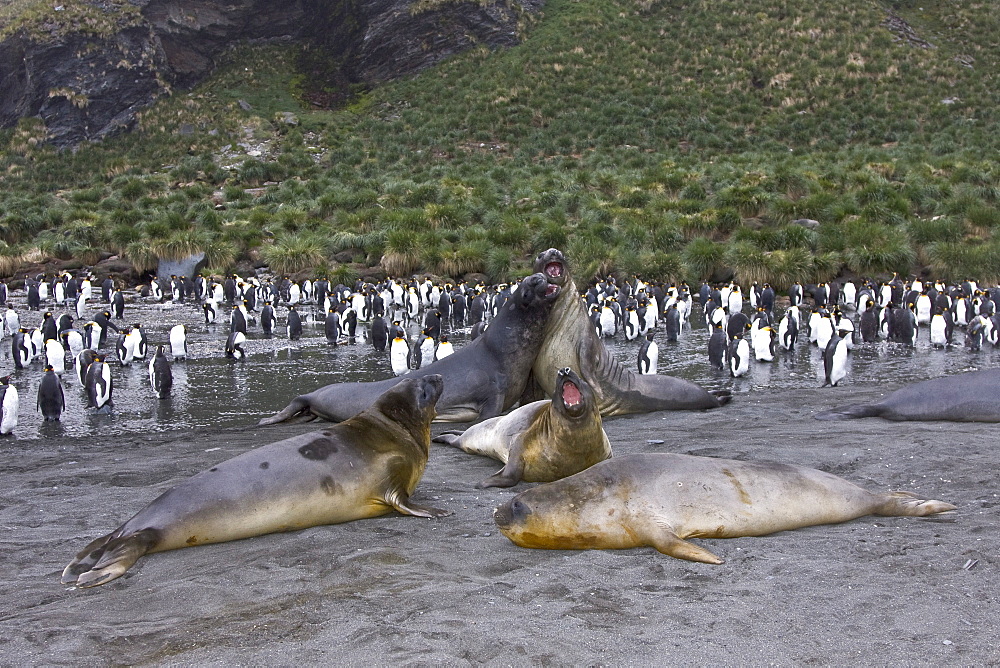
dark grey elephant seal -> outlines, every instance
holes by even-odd
[[[713,553],[684,539],[756,536],[813,525],[839,523],[870,514],[885,516],[923,516],[953,510],[955,506],[938,500],[920,500],[905,492],[873,493],[836,476],[815,469],[774,463],[760,463],[665,453],[651,453],[615,457],[568,478],[537,486],[517,495],[496,509],[493,516],[502,534],[521,547],[557,549],[621,549],[648,545],[671,557],[713,564],[724,563]]]
[[[544,335],[544,326],[561,291],[557,286],[550,285],[543,274],[535,274],[525,278],[482,335],[450,356],[401,376],[375,382],[331,384],[293,399],[281,412],[260,421],[260,425],[274,424],[297,417],[316,417],[332,421],[342,421],[363,410],[380,394],[405,378],[420,377],[430,374],[442,374],[445,384],[444,392],[438,404],[438,421],[455,422],[470,422],[498,416],[515,404],[524,392],[534,360]]]
[[[537,256],[533,270],[543,273],[551,283],[561,288],[561,293],[545,328],[544,340],[533,367],[533,377],[546,397],[554,391],[553,380],[558,369],[566,367],[576,369],[582,378],[593,388],[599,403],[601,415],[605,417],[662,410],[689,410],[715,408],[728,403],[730,396],[726,391],[715,395],[689,381],[665,375],[641,375],[622,365],[606,347],[597,335],[587,316],[563,253],[556,249],[548,249]]]
[[[558,372],[552,399],[533,402],[518,408],[506,415],[490,419],[475,425],[459,435],[443,433],[432,440],[458,447],[467,452],[491,457],[506,464],[501,471],[480,483],[479,487],[510,487],[523,480],[529,482],[549,482],[577,473],[611,456],[611,445],[603,429],[601,418],[593,391],[572,369],[566,368]]]
[[[81,587],[102,585],[122,575],[144,554],[337,523],[387,514],[392,510],[420,517],[440,517],[451,513],[413,504],[408,500],[422,476],[428,458],[431,422],[444,385],[439,374],[404,380],[381,396],[369,409],[341,424],[263,446],[216,465],[165,492],[115,531],[88,544],[64,570],[61,582]]]
[[[821,420],[843,420],[868,417],[879,417],[894,421],[943,421],[1000,423],[1000,369],[987,369],[958,374],[924,381],[905,386],[875,403],[851,405],[816,414],[815,418]]]

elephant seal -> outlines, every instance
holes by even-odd
[[[671,557],[713,564],[724,563],[715,554],[684,539],[756,536],[813,525],[839,523],[870,514],[885,516],[923,516],[956,509],[954,505],[934,500],[923,501],[905,492],[873,493],[836,476],[815,469],[774,463],[759,463],[667,453],[649,453],[615,457],[568,478],[537,486],[517,495],[496,509],[493,516],[501,532],[520,547],[559,549],[621,549],[648,545]]]
[[[113,532],[92,542],[63,570],[62,583],[84,588],[104,584],[124,574],[143,554],[150,553],[384,515],[394,509],[403,514],[424,517],[440,517],[451,513],[410,503],[409,498],[423,474],[429,453],[430,425],[444,385],[439,374],[404,380],[384,394],[367,410],[339,425],[262,446],[214,466],[168,490]]]
[[[868,417],[879,417],[894,421],[942,421],[1000,423],[1000,369],[986,369],[932,379],[905,386],[877,402],[868,404],[856,404],[819,413],[813,417],[820,420],[843,420]]]
[[[509,409],[521,398],[528,381],[532,365],[542,340],[545,324],[562,290],[550,284],[543,274],[538,273],[525,278],[482,335],[453,354],[424,367],[393,378],[373,382],[332,384],[295,398],[282,410],[273,416],[260,420],[259,425],[273,424],[297,417],[320,418],[331,421],[342,421],[368,407],[377,396],[403,379],[441,373],[445,383],[445,390],[438,404],[438,421],[455,422],[470,422],[494,417]]]
[[[661,374],[653,375],[636,374],[619,362],[598,337],[588,318],[569,270],[566,258],[561,251],[551,248],[537,255],[533,270],[543,273],[550,283],[562,289],[546,326],[542,345],[533,365],[533,377],[544,396],[550,396],[554,390],[553,379],[558,369],[568,367],[576,369],[582,378],[593,388],[599,403],[601,415],[605,417],[662,410],[688,410],[716,408],[728,403],[731,397],[725,390],[715,395],[689,381]]]
[[[552,399],[533,402],[518,408],[506,415],[490,419],[473,426],[460,435],[443,433],[432,440],[459,447],[466,452],[487,456],[505,463],[501,471],[480,483],[478,487],[510,487],[523,480],[529,482],[551,482],[579,472],[611,456],[611,446],[602,426],[601,418],[593,391],[571,368],[558,371]]]

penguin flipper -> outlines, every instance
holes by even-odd
[[[61,582],[83,588],[104,584],[121,576],[143,555],[156,545],[159,539],[159,532],[154,529],[146,529],[120,537],[117,531],[97,539],[84,548],[63,571]]]
[[[819,420],[830,421],[844,420],[880,416],[883,408],[878,404],[857,404],[850,406],[842,407],[815,414],[814,418]]]

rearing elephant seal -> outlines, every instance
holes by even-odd
[[[550,482],[576,473],[612,456],[610,442],[602,427],[601,416],[592,390],[571,368],[558,371],[552,400],[541,400],[520,407],[505,416],[496,417],[473,426],[460,435],[443,433],[432,440],[458,447],[469,453],[488,456],[506,464],[501,471],[480,483],[478,487],[510,487],[523,480],[529,482]]]
[[[954,505],[934,500],[923,501],[906,492],[873,493],[829,473],[803,467],[772,463],[760,463],[665,453],[651,453],[615,457],[575,475],[522,492],[496,509],[493,516],[501,532],[520,547],[559,549],[621,549],[648,545],[671,557],[713,564],[724,563],[714,553],[683,539],[757,536],[813,525],[839,523],[870,514],[885,516],[923,516],[956,509]]]
[[[595,390],[602,417],[665,410],[688,410],[714,408],[724,405],[731,397],[726,393],[712,394],[692,382],[665,375],[642,375],[634,373],[615,358],[598,337],[583,307],[563,253],[553,248],[538,254],[533,270],[544,273],[550,283],[561,288],[559,297],[546,325],[543,343],[533,365],[533,377],[544,395],[551,395],[554,389],[552,380],[557,369],[571,366]]]
[[[987,369],[927,380],[903,387],[877,402],[869,404],[857,404],[815,414],[815,418],[821,420],[843,420],[868,417],[879,417],[894,421],[942,421],[1000,423],[1000,369]]]
[[[377,396],[404,378],[421,377],[428,374],[441,374],[445,382],[444,392],[438,404],[438,421],[470,422],[494,417],[509,409],[521,398],[545,330],[544,326],[561,291],[557,286],[551,285],[541,273],[524,278],[515,293],[508,299],[483,334],[455,353],[422,368],[397,377],[375,382],[332,384],[295,398],[282,410],[273,416],[260,420],[259,425],[273,424],[297,417],[316,417],[332,421],[342,421],[368,407]]]
[[[61,582],[82,587],[102,585],[122,575],[144,554],[378,516],[395,510],[403,514],[424,517],[442,517],[450,512],[416,506],[408,500],[422,476],[428,458],[431,422],[444,385],[440,375],[404,380],[383,395],[367,410],[339,425],[269,444],[233,458],[198,474],[164,493],[115,531],[88,544],[64,570]]]

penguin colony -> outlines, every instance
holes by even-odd
[[[97,296],[89,271],[75,276],[67,272],[57,276],[24,277],[26,311],[14,309],[13,294],[0,282],[0,304],[7,304],[0,320],[0,334],[8,341],[13,370],[1,384],[3,413],[0,435],[14,432],[20,405],[17,385],[39,369],[35,409],[48,421],[59,420],[67,401],[63,380],[69,374],[83,389],[87,408],[103,414],[114,408],[114,366],[146,365],[151,395],[168,400],[173,384],[172,364],[188,358],[185,324],[171,326],[167,340],[149,343],[141,323],[129,322],[128,303],[140,300],[169,307],[187,305],[202,312],[205,325],[219,334],[219,354],[237,361],[246,359],[248,334],[300,340],[306,326],[320,327],[329,346],[368,344],[385,353],[387,365],[397,376],[453,353],[448,331],[468,327],[474,340],[511,293],[512,285],[435,284],[430,278],[333,285],[325,279],[294,281],[287,277],[271,280],[232,275],[219,282],[202,276],[159,278],[129,297],[110,277],[103,280]],[[815,345],[822,351],[825,385],[836,386],[847,378],[853,347],[882,340],[913,347],[922,327],[935,349],[964,344],[971,352],[1000,344],[1000,287],[982,288],[972,279],[954,285],[894,277],[890,280],[792,285],[787,293],[788,305],[776,323],[775,307],[779,297],[770,285],[702,284],[695,295],[686,284],[647,283],[637,276],[620,284],[612,277],[591,283],[581,296],[596,332],[603,337],[635,342],[637,370],[645,374],[657,374],[662,353],[692,329],[692,305],[699,302],[708,332],[708,365],[734,378],[752,374],[754,368],[802,345]],[[40,316],[38,326],[22,326]],[[418,336],[406,336],[415,326]]]
[[[271,280],[233,275],[218,282],[203,276],[156,278],[135,293],[127,293],[110,278],[103,279],[97,300],[92,288],[93,277],[87,270],[76,276],[67,272],[54,276],[24,277],[25,308],[15,309],[13,292],[0,282],[0,305],[6,305],[0,321],[0,339],[8,336],[14,372],[3,382],[4,434],[13,433],[20,408],[16,380],[27,380],[35,364],[44,364],[35,405],[46,421],[58,421],[67,402],[62,379],[69,372],[83,390],[86,408],[109,414],[114,406],[114,368],[145,364],[150,391],[157,399],[169,399],[173,385],[172,365],[189,358],[186,324],[170,326],[166,340],[149,342],[141,323],[129,322],[129,303],[159,304],[166,320],[171,309],[185,306],[200,310],[207,330],[219,336],[218,354],[236,361],[246,360],[248,337],[283,337],[298,342],[313,327],[320,327],[329,346],[367,344],[386,355],[387,365],[398,375],[431,363],[455,351],[447,332],[466,327],[480,334],[517,285],[434,284],[430,279],[401,281],[391,279],[375,284],[357,281],[350,287],[322,279],[296,282],[287,277]],[[420,335],[411,341],[406,332],[412,326],[420,327]],[[38,327],[22,328],[22,319],[33,322],[40,315]],[[55,311],[73,309],[56,317]]]

